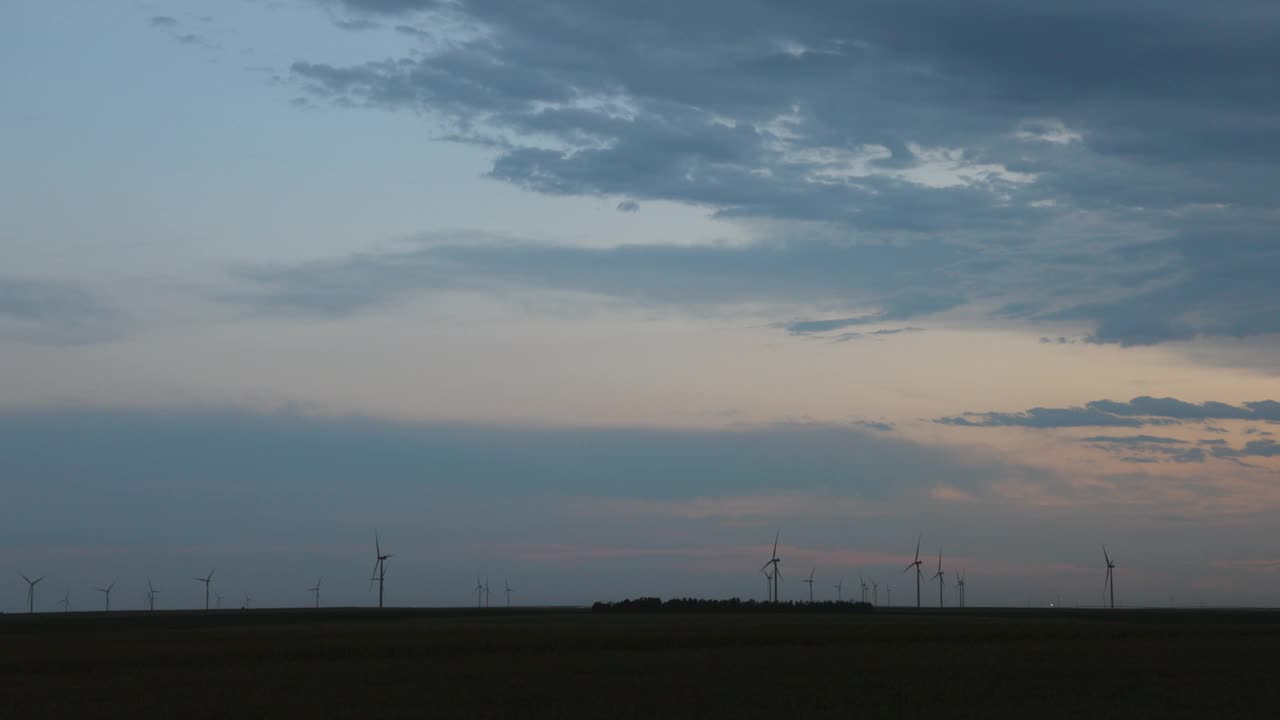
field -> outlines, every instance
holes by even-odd
[[[590,717],[655,718],[686,717],[785,718],[804,717],[1057,718],[1280,717],[1280,613],[1240,611],[1067,611],[970,610],[945,612],[880,611],[859,615],[596,614],[572,610],[493,611],[322,610],[138,613],[0,616],[0,718],[139,716],[197,718],[281,717]]]

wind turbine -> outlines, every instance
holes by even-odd
[[[220,610],[222,601],[224,596],[220,593],[214,590],[215,602],[215,608]]]
[[[770,601],[772,592],[772,575],[764,569],[761,569],[761,573],[766,579],[766,601]]]
[[[484,583],[484,602],[485,608],[490,608],[490,589],[488,579],[486,575]]]
[[[18,573],[28,584],[28,590],[27,595],[29,610],[29,614],[34,614],[34,587],[47,576],[41,576],[34,580],[32,580],[19,571]]]
[[[878,606],[878,582],[872,579],[873,597],[873,604]]]
[[[816,572],[816,568],[813,568],[810,575],[808,579],[801,581],[808,584],[809,584],[809,602],[811,605],[814,601],[813,593],[814,573]]]
[[[195,577],[194,580],[205,584],[205,610],[209,611],[210,588],[211,580],[216,569],[211,569],[210,573],[205,577]]]
[[[312,592],[314,594],[315,602],[315,608],[319,609],[320,605],[320,589],[322,578],[319,578],[315,586],[307,589],[308,592]]]
[[[105,599],[105,611],[109,612],[110,608],[110,593],[116,583],[113,579],[113,582],[105,588],[97,588],[97,591],[104,593]]]
[[[252,599],[250,595],[246,592],[244,595],[244,601],[241,609],[249,609]]]
[[[64,597],[60,604],[62,605],[64,613],[69,612],[69,605],[70,607],[69,598],[69,591],[64,593]]]
[[[762,566],[761,571],[764,572],[765,568],[772,566],[772,573],[765,573],[770,580],[771,594],[770,601],[775,602],[778,600],[778,580],[781,578],[779,565],[781,560],[777,555],[777,547],[780,530],[775,535],[775,540],[770,559]]]
[[[892,589],[890,586],[886,586],[887,598],[886,604],[888,607],[892,607]]]
[[[159,593],[153,586],[149,578],[147,579],[147,590],[146,595],[150,611],[154,612],[155,608],[155,596]]]
[[[964,608],[965,606],[965,589],[966,583],[964,571],[962,569],[957,576],[956,587],[958,595],[959,607]]]
[[[477,609],[483,609],[483,599],[485,588],[481,581],[480,575],[477,575],[477,584],[473,591],[477,594]]]
[[[510,586],[508,581],[504,577],[504,584],[505,588],[504,592],[506,597],[506,606],[510,609],[510,599],[511,593],[516,590]]]
[[[843,602],[842,598],[843,578],[841,578],[837,584],[832,587],[837,590],[838,596],[838,602]]]
[[[1113,572],[1116,566],[1115,562],[1111,559],[1107,552],[1104,544],[1102,547],[1106,564],[1106,572],[1104,584],[1104,593],[1109,589],[1110,593],[1110,606],[1112,610],[1115,607],[1114,596],[1114,577]]]
[[[370,581],[370,589],[375,581],[378,583],[378,607],[383,608],[383,595],[385,575],[385,561],[394,556],[390,554],[384,555],[380,548],[380,541],[376,532],[375,534],[375,541],[376,561]]]
[[[859,581],[861,602],[867,602],[867,593],[868,587],[862,575],[859,573]]]
[[[914,561],[906,566],[904,573],[909,572],[914,566],[916,573],[917,605],[918,609],[921,605],[921,595],[920,591],[921,587],[922,572],[921,568],[922,562],[919,556],[920,545],[922,537],[921,534],[918,538]]]
[[[940,608],[944,607],[944,594],[943,594],[945,582],[944,573],[942,567],[942,556],[941,551],[939,551],[938,562],[938,569],[934,576],[930,580],[937,579],[939,582],[939,594]]]

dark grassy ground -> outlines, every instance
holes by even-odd
[[[140,716],[196,718],[284,717],[642,717],[804,717],[1057,718],[1280,717],[1280,614],[1242,611],[969,611],[941,613],[880,612],[863,615],[603,615],[569,611],[292,611],[0,617],[0,718]]]

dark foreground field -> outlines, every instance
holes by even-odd
[[[571,611],[292,611],[0,617],[0,718],[139,716],[186,718],[306,717],[603,717],[663,718],[676,717],[806,717],[1055,718],[1280,717],[1280,615],[1262,612],[1166,611],[967,611],[943,614],[884,612],[861,615],[602,615]]]

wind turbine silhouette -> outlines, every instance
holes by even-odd
[[[878,582],[872,579],[873,599],[873,604],[878,606]]]
[[[147,579],[147,589],[146,596],[149,606],[150,611],[154,612],[155,608],[155,596],[159,593],[153,586],[149,578]]]
[[[490,589],[488,579],[486,575],[484,583],[484,602],[485,608],[490,608]]]
[[[246,592],[244,595],[244,601],[241,609],[249,609],[252,599],[250,595]]]
[[[958,595],[959,607],[964,608],[965,606],[965,593],[966,581],[964,572],[963,570],[958,573],[956,583],[956,588]]]
[[[34,580],[32,580],[19,571],[18,573],[28,584],[27,598],[28,600],[29,614],[34,614],[34,589],[37,584],[43,580],[47,576],[41,576]]]
[[[205,587],[205,610],[209,611],[210,588],[211,580],[216,569],[211,569],[210,573],[205,578],[198,577],[192,578],[196,581],[204,583]]]
[[[917,545],[913,562],[908,564],[904,570],[904,574],[909,571],[914,567],[916,572],[917,607],[921,607],[921,586],[922,572],[921,568],[922,562],[919,556],[920,545],[922,537],[922,533],[918,538]]]
[[[842,602],[842,594],[843,580],[842,576],[840,580],[836,585],[832,586],[837,589],[838,597],[838,602]]]
[[[944,607],[944,588],[945,582],[944,573],[942,567],[942,556],[941,551],[939,551],[938,562],[938,567],[937,571],[931,580],[936,579],[939,581],[939,594],[940,608]]]
[[[506,597],[506,607],[510,608],[510,599],[511,593],[516,590],[510,586],[508,580],[504,578],[504,584],[505,588],[504,592]]]
[[[97,588],[97,591],[104,593],[105,599],[105,611],[109,612],[110,608],[110,593],[116,583],[113,579],[113,582],[105,588]]]
[[[761,571],[764,572],[766,568],[771,568],[771,573],[765,573],[770,580],[771,596],[769,600],[776,603],[778,599],[778,580],[781,578],[779,565],[781,560],[777,555],[777,547],[780,530],[775,534],[775,540],[770,559],[762,566]]]
[[[1114,596],[1114,576],[1113,572],[1116,566],[1115,562],[1110,558],[1106,550],[1105,545],[1102,546],[1106,566],[1106,572],[1104,584],[1104,594],[1109,588],[1110,594],[1110,608],[1114,609],[1115,605]]]
[[[483,609],[483,599],[485,588],[481,581],[479,573],[477,576],[477,584],[473,591],[477,593],[477,609]]]
[[[812,604],[814,601],[813,593],[814,573],[816,572],[816,568],[813,568],[810,575],[808,579],[801,581],[809,585],[809,602]]]
[[[867,602],[868,595],[867,594],[868,587],[863,577],[860,572],[859,577],[860,594],[861,602]]]
[[[380,548],[380,540],[377,533],[375,533],[375,541],[376,561],[370,581],[370,590],[375,580],[378,585],[378,607],[382,609],[383,605],[385,572],[385,561],[394,556],[390,554],[383,554]]]
[[[64,613],[69,612],[69,605],[70,607],[69,599],[69,591],[65,591],[63,600],[59,603],[62,605]]]
[[[892,589],[890,586],[886,586],[887,598],[886,604],[888,607],[892,607]]]
[[[216,609],[220,609],[222,601],[224,596],[220,593],[214,590],[215,601],[215,605]]]
[[[322,578],[319,578],[315,586],[307,589],[308,592],[312,592],[314,594],[315,602],[315,608],[319,609],[320,605],[320,589]]]

